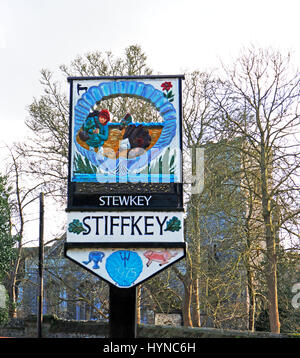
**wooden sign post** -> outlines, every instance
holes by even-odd
[[[181,92],[182,75],[174,76],[106,77],[70,77],[70,118],[67,240],[65,244],[65,256],[110,284],[110,337],[136,337],[136,286],[173,264],[185,256],[185,245],[183,233],[182,165]],[[124,107],[124,98],[128,99],[126,113],[120,113],[118,109]]]

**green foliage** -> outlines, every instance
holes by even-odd
[[[170,231],[174,232],[175,231],[179,231],[181,228],[181,222],[177,217],[173,216],[173,218],[168,221],[167,222],[167,226],[165,230],[166,231]]]
[[[8,300],[8,295],[5,291],[5,307],[0,307],[0,326],[5,324],[8,323],[9,319],[9,311],[8,306],[9,298]]]
[[[3,280],[7,272],[10,268],[11,262],[15,255],[14,249],[15,239],[11,234],[11,220],[10,222],[11,210],[9,201],[10,189],[7,185],[7,180],[5,176],[0,176],[0,280]]]
[[[175,153],[171,156],[170,165],[170,174],[175,174],[175,161],[176,153],[174,152]]]
[[[78,173],[91,174],[95,174],[97,171],[97,167],[90,163],[90,162],[86,157],[82,158],[82,156],[78,154],[76,154],[75,157],[75,163],[74,161],[75,168],[75,172]]]
[[[73,232],[77,234],[79,234],[84,231],[85,231],[85,230],[82,224],[78,219],[74,219],[72,223],[69,224],[68,230],[69,232]]]
[[[168,99],[170,101],[168,102],[173,102],[174,98],[174,93],[173,95],[172,91],[168,91],[167,93],[164,93],[164,97]]]
[[[9,201],[9,197],[11,192],[11,188],[7,184],[7,178],[0,175],[0,284],[6,277],[11,268],[12,261],[15,257],[15,253],[14,246],[16,239],[11,233],[11,206]],[[5,294],[5,307],[0,307],[0,324],[4,324],[9,320],[8,297],[6,292]]]
[[[5,325],[9,320],[9,314],[7,309],[5,308],[0,308],[0,325]]]

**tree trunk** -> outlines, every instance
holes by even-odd
[[[247,269],[248,285],[249,305],[249,310],[248,329],[253,332],[254,332],[255,328],[255,318],[256,306],[255,291],[253,285],[253,278],[249,268]]]
[[[267,282],[268,295],[269,311],[269,316],[270,326],[271,332],[276,333],[280,333],[280,325],[278,307],[277,283],[277,268],[276,247],[275,238],[271,236],[267,235],[266,241],[267,247],[267,256],[268,260],[266,276]]]
[[[200,204],[199,194],[192,194],[190,199],[191,204],[190,208],[192,216],[192,220],[190,222],[191,227],[189,231],[193,240],[190,244],[190,249],[192,253],[193,261],[191,269],[192,271],[192,281],[193,290],[192,294],[193,308],[193,319],[195,327],[201,327],[200,310],[200,291],[199,284],[200,276],[199,272],[201,263],[200,260],[200,214],[199,210]],[[193,147],[193,167],[192,165],[193,174],[196,173],[196,164],[195,160],[196,156],[194,151],[198,148]]]
[[[14,266],[10,274],[8,293],[10,299],[10,303],[9,314],[11,318],[17,318],[17,276],[18,274],[21,257],[21,249],[19,246],[16,259],[14,263]]]
[[[193,326],[192,321],[191,312],[192,292],[193,287],[192,282],[191,280],[186,280],[188,281],[184,283],[184,293],[183,310],[182,308],[183,314],[183,320],[184,326],[188,326],[192,327]]]
[[[266,157],[266,152],[264,144],[261,145],[261,174],[262,208],[265,230],[265,236],[267,257],[266,276],[268,297],[270,329],[272,333],[280,333],[280,326],[278,306],[277,283],[277,262],[275,232],[272,221],[271,202],[269,191],[269,181],[268,183],[269,173]]]
[[[9,285],[9,289],[10,305],[9,314],[11,318],[17,318],[17,293],[16,278],[18,270],[18,265],[16,265],[16,267],[11,275],[10,283]]]
[[[137,291],[137,296],[136,311],[137,309],[136,316],[136,320],[137,324],[140,324],[141,320],[141,287],[139,284],[136,289]]]
[[[199,289],[200,291],[199,284],[199,280],[197,277],[194,282],[194,300],[195,304],[194,321],[194,326],[197,327],[201,327],[200,307],[200,298]]]

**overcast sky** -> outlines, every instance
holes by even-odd
[[[39,82],[40,70],[45,67],[55,72],[60,64],[67,64],[78,55],[97,50],[106,51],[110,50],[118,56],[122,56],[125,48],[132,44],[139,44],[147,55],[149,65],[157,72],[164,74],[178,74],[188,70],[198,69],[203,70],[217,66],[220,59],[227,60],[236,55],[242,46],[246,46],[251,43],[261,46],[271,46],[292,51],[296,60],[300,60],[299,22],[300,0],[254,0],[250,1],[228,0],[104,0],[0,0],[0,76],[2,84],[0,88],[0,114],[1,122],[0,141],[10,142],[21,137],[24,119],[27,115],[26,107],[31,103],[34,96],[39,96],[41,89]]]
[[[28,114],[26,108],[42,91],[39,82],[41,69],[46,68],[56,72],[60,64],[68,64],[78,55],[82,55],[90,51],[112,51],[115,56],[122,56],[126,47],[133,44],[139,44],[147,55],[149,67],[162,74],[180,74],[187,70],[205,70],[219,65],[221,59],[226,62],[235,57],[242,47],[252,44],[263,47],[271,46],[284,51],[291,51],[295,63],[300,63],[299,18],[300,0],[253,0],[249,1],[235,0],[12,0],[0,0],[0,76],[1,80],[0,93],[0,118],[1,122],[0,145],[4,142],[10,146],[14,140],[23,139],[24,120]]]

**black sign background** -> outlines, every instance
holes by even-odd
[[[68,199],[68,206],[67,211],[82,210],[95,210],[99,211],[116,210],[183,210],[183,206],[182,183],[172,183],[162,184],[154,183],[116,184],[86,183],[70,183]],[[128,205],[120,205],[120,201],[126,202]],[[147,200],[142,198],[147,196]],[[107,196],[110,197],[108,201]],[[144,205],[137,205],[144,203]]]

